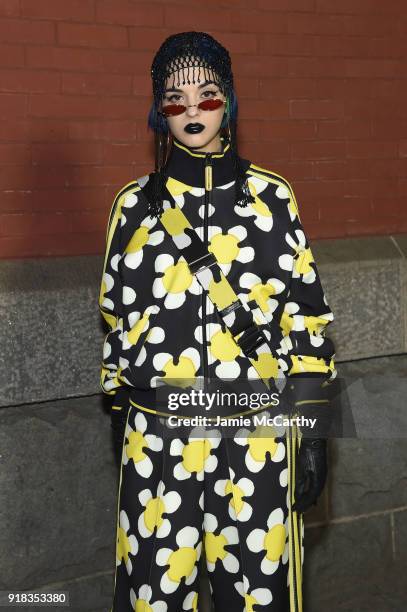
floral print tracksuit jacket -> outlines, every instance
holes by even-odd
[[[293,190],[289,182],[276,173],[242,159],[254,202],[243,208],[235,205],[234,174],[230,144],[222,138],[222,151],[218,153],[195,152],[174,139],[167,170],[166,198],[180,207],[195,230],[216,258],[225,276],[244,303],[257,304],[256,319],[277,350],[269,373],[274,379],[313,371],[332,379],[336,375],[333,343],[324,333],[334,317],[325,297],[316,265],[303,228]],[[256,371],[233,338],[159,219],[150,217],[143,188],[152,175],[145,175],[126,184],[115,197],[108,221],[105,255],[99,301],[100,310],[109,327],[104,343],[100,382],[103,392],[114,397],[115,408],[121,409],[121,393],[130,389],[138,407],[154,413],[153,393],[158,380],[206,377],[233,380],[239,378],[258,378]]]

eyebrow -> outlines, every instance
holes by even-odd
[[[215,81],[211,80],[208,80],[198,86],[198,89],[200,89],[210,84],[213,84],[218,85]],[[164,93],[171,92],[180,92],[184,91],[182,89],[174,88],[169,88],[165,90]]]

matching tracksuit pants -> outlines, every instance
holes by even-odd
[[[178,436],[166,426],[166,419],[138,408],[130,404],[123,446],[117,503],[116,561],[113,603],[110,612],[178,612],[199,610],[199,560],[204,549],[211,593],[216,612],[302,612],[302,579],[304,527],[302,517],[290,509],[294,500],[295,458],[299,443],[291,428],[284,429],[252,424],[222,431],[222,427],[189,428],[189,435]]]

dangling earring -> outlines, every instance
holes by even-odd
[[[231,142],[231,134],[230,125],[230,121],[229,119],[227,124],[228,138],[230,144]]]
[[[169,129],[168,128],[166,143],[166,149],[165,160],[163,165],[165,166],[168,160],[169,156],[170,147],[171,141],[171,133]]]

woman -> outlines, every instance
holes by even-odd
[[[113,398],[111,414],[120,469],[114,602],[110,612],[198,610],[198,562],[204,545],[212,595],[216,610],[302,611],[303,513],[317,500],[326,480],[326,440],[322,434],[309,440],[305,423],[300,429],[246,425],[230,431],[225,429],[170,430],[168,417],[174,413],[163,390],[209,388],[210,380],[236,388],[245,381],[262,381],[262,389],[277,389],[289,379],[292,405],[306,408],[309,415],[329,415],[327,395],[319,381],[335,378],[333,343],[325,336],[325,327],[333,320],[301,222],[293,190],[284,177],[238,157],[236,139],[237,106],[229,52],[212,37],[202,32],[185,32],[166,38],[155,57],[151,69],[154,99],[148,122],[155,134],[156,152],[155,172],[127,183],[116,196],[109,218],[106,251],[99,305],[109,329],[104,345],[100,387]],[[175,409],[181,417],[204,414],[208,407],[190,402]],[[234,404],[228,414],[253,414],[252,407],[241,410]]]

